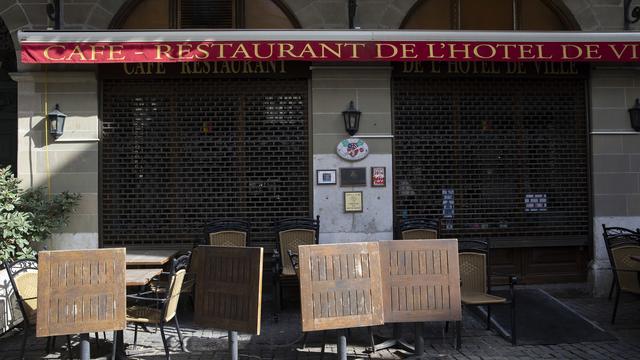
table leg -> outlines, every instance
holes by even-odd
[[[84,334],[80,334],[80,356],[81,360],[90,360],[90,351],[89,334],[87,333],[82,333]]]

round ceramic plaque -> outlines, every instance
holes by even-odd
[[[346,160],[353,161],[364,159],[368,155],[369,151],[368,146],[364,140],[356,138],[348,138],[350,139],[345,139],[340,142],[337,147],[337,154],[342,158]]]

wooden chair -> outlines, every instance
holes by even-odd
[[[251,229],[251,225],[248,221],[240,219],[217,219],[207,224],[204,231],[205,239],[204,243],[209,245],[222,246],[227,246],[246,247]]]
[[[320,216],[314,218],[289,218],[277,221],[274,226],[277,241],[277,245],[273,255],[274,265],[273,269],[274,293],[274,297],[277,311],[282,310],[282,287],[289,287],[298,286],[299,282],[296,272],[290,260],[286,259],[288,252],[298,253],[298,246],[317,244],[318,240]]]
[[[24,354],[28,337],[31,330],[35,330],[37,315],[37,298],[38,276],[38,264],[36,259],[24,259],[9,263],[6,262],[3,264],[6,270],[16,298],[23,320],[22,324],[23,332],[23,338],[21,346],[20,359],[24,359]],[[55,347],[55,337],[48,337],[46,348],[46,352],[49,353],[50,349]],[[67,336],[67,347],[70,354],[71,346],[70,336]],[[96,340],[99,336],[96,332]]]
[[[170,354],[164,330],[165,325],[172,320],[174,320],[180,344],[181,350],[185,351],[177,316],[177,308],[182,287],[186,271],[182,268],[170,276],[169,283],[169,289],[165,297],[158,297],[156,293],[150,291],[127,296],[127,299],[142,303],[147,302],[153,304],[153,306],[145,306],[135,305],[127,308],[126,318],[128,322],[134,323],[134,347],[136,346],[138,325],[154,324],[159,326],[166,357],[166,359],[170,359]]]
[[[616,274],[613,268],[614,260],[611,252],[611,248],[623,245],[640,245],[640,232],[637,228],[635,231],[630,229],[619,227],[608,227],[604,224],[602,224],[603,230],[603,237],[609,260],[612,267],[612,281],[608,298],[610,300],[617,284],[616,279]]]
[[[632,230],[612,227],[608,228],[603,225],[605,243],[611,264],[613,275],[613,283],[611,289],[612,293],[615,285],[616,290],[611,323],[614,325],[621,292],[625,292],[640,295],[640,262],[631,259],[631,256],[640,256],[640,233]]]
[[[511,324],[511,341],[514,346],[517,340],[516,335],[516,324],[515,317],[516,305],[514,287],[517,281],[516,277],[512,275],[506,275],[510,278],[509,289],[509,298],[502,297],[491,294],[491,289],[489,267],[489,245],[488,241],[472,240],[462,240],[458,242],[458,246],[461,286],[461,301],[463,306],[487,306],[487,330],[491,329],[491,305],[506,305],[510,306]]]
[[[436,239],[438,238],[439,224],[438,220],[427,218],[413,218],[400,221],[399,228],[401,233],[401,237],[403,240]]]

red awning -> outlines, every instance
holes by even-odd
[[[509,31],[375,31],[353,30],[335,31],[311,30],[273,31],[243,30],[223,31],[20,31],[18,35],[21,45],[22,63],[89,63],[174,62],[245,61],[384,61],[404,62],[415,61],[481,61],[514,62],[532,61],[553,62],[614,62],[627,63],[640,61],[640,32],[531,32]]]

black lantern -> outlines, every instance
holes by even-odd
[[[56,104],[54,110],[47,114],[49,125],[49,133],[55,138],[57,138],[63,134],[66,115],[60,111],[58,103]]]
[[[632,128],[636,131],[640,131],[640,99],[636,99],[635,102],[634,106],[628,110],[629,112],[630,119]]]
[[[342,112],[343,117],[346,131],[351,136],[355,135],[358,131],[361,112],[356,109],[354,105],[353,101],[350,101],[349,108]]]

